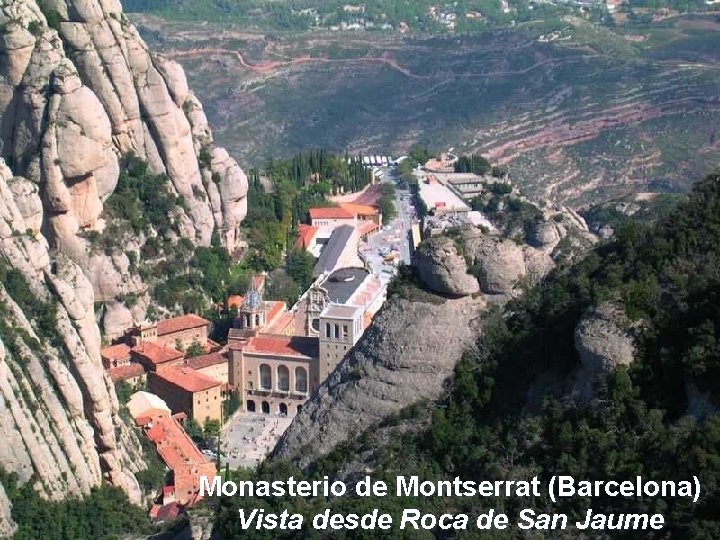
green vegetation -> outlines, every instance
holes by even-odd
[[[460,173],[473,173],[479,175],[485,175],[492,172],[493,168],[488,160],[481,155],[473,154],[466,156],[460,156],[454,166],[455,172]]]
[[[382,224],[386,225],[392,221],[396,217],[397,213],[394,202],[395,196],[395,189],[393,185],[387,183],[382,185],[382,195],[377,203],[379,209],[382,215]]]
[[[256,0],[240,2],[230,2],[226,0],[125,0],[124,5],[128,12],[151,12],[174,20],[233,22],[247,28],[282,31],[303,31],[318,27],[328,28],[346,24],[353,28],[363,28],[370,31],[392,29],[404,22],[416,31],[435,32],[448,32],[450,20],[441,16],[453,14],[452,27],[457,32],[467,32],[508,25],[512,21],[529,21],[548,17],[580,12],[579,8],[571,4],[562,6],[531,3],[526,0],[509,0],[510,12],[504,12],[500,4],[491,0],[465,0],[458,2],[439,4],[430,0],[368,0],[348,3],[344,0],[296,0],[291,3]],[[684,12],[708,10],[708,6],[701,0],[633,0],[628,7],[657,9],[666,7]],[[590,15],[594,20],[607,21],[606,11],[598,7],[591,10]]]
[[[148,163],[132,154],[128,154],[121,161],[121,171],[116,189],[104,204],[104,211],[108,217],[121,223],[127,223],[134,234],[147,233],[152,229],[162,236],[175,229],[171,217],[173,210],[183,204],[182,198],[171,195],[166,187],[168,180],[165,175],[154,175],[149,172]],[[113,231],[107,232],[106,237],[111,237],[116,234],[122,234],[125,230]],[[117,236],[111,239],[116,240]]]
[[[9,266],[0,258],[0,281],[8,294],[31,322],[39,338],[45,340],[51,345],[57,347],[62,346],[62,342],[57,330],[57,305],[52,302],[45,302],[39,299],[31,290],[23,274],[19,271]],[[39,343],[32,343],[29,337],[25,341],[36,350],[42,347]],[[2,321],[2,326],[7,326],[6,322]]]
[[[698,474],[704,490],[697,504],[681,498],[644,498],[633,500],[633,513],[664,513],[668,538],[716,538],[720,532],[716,513],[720,487],[720,415],[709,410],[689,416],[686,385],[692,383],[716,402],[720,392],[720,227],[720,175],[713,175],[698,184],[684,203],[653,227],[631,223],[618,232],[616,241],[602,245],[576,265],[560,269],[520,299],[512,300],[503,314],[497,308],[488,314],[477,348],[458,363],[448,395],[431,410],[428,427],[415,432],[402,429],[378,448],[374,435],[378,425],[340,447],[321,460],[322,467],[311,468],[309,477],[332,476],[350,459],[370,450],[379,462],[373,466],[375,478],[386,479],[411,471],[426,480],[455,478],[498,480],[538,477],[546,481],[558,471],[588,480],[625,479],[638,475],[657,480],[686,480]],[[562,383],[538,391],[537,380],[568,381],[578,365],[573,333],[580,317],[589,307],[608,300],[622,306],[630,318],[641,323],[635,327],[637,347],[634,363],[598,378],[591,407],[566,400]],[[253,507],[309,513],[328,506],[334,511],[361,512],[377,506],[397,517],[402,508],[413,507],[425,512],[477,513],[482,502],[463,498],[380,499],[347,497],[333,500],[276,500],[230,499],[222,502],[217,529],[229,537],[238,530],[237,508]],[[579,519],[590,503],[584,498],[567,498],[554,503],[545,495],[533,499],[531,505],[537,512],[562,512]],[[627,511],[627,501],[606,496],[592,499],[593,511],[608,513]],[[255,475],[264,479],[301,474],[278,460],[264,465]],[[493,507],[514,517],[529,502],[502,498],[493,501]],[[365,538],[362,532],[347,531],[334,538]],[[519,537],[520,531],[508,531],[507,538]],[[536,531],[537,538],[553,536]],[[253,539],[254,530],[243,534]]]
[[[13,538],[17,540],[35,540],[41,538],[49,540],[62,540],[100,538],[118,538],[123,535],[153,532],[144,511],[130,503],[120,489],[104,485],[93,490],[90,495],[83,500],[70,498],[62,502],[53,502],[44,500],[32,489],[32,480],[20,486],[15,473],[6,474],[0,469],[0,482],[12,503],[12,519],[20,526]]]

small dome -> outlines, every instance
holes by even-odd
[[[243,309],[247,311],[253,311],[257,310],[261,307],[262,303],[262,298],[259,292],[255,290],[250,290],[247,294],[244,300]]]

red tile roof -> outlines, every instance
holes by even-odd
[[[199,327],[209,325],[209,321],[194,314],[190,314],[181,316],[157,321],[157,335],[161,336]]]
[[[108,372],[113,382],[130,379],[143,374],[145,371],[144,367],[138,363],[132,362],[128,364],[109,369]]]
[[[254,337],[250,339],[243,349],[244,354],[251,354],[255,353],[285,356],[300,356],[317,358],[319,345],[318,338],[312,337],[288,336],[267,336],[263,335]]]
[[[122,360],[130,357],[130,352],[131,348],[127,344],[121,343],[122,344],[113,345],[105,348],[101,350],[101,357],[111,360]]]
[[[180,504],[191,504],[197,500],[200,476],[215,476],[215,465],[204,457],[176,420],[169,418],[161,418],[156,421],[150,429],[146,431],[148,438],[156,445],[156,449],[163,462],[173,471],[175,494]]]
[[[294,324],[295,314],[291,312],[284,312],[268,325],[263,329],[263,333],[270,334],[286,334],[285,330],[292,325],[294,331]]]
[[[162,364],[183,358],[184,357],[184,353],[170,347],[161,346],[153,342],[144,342],[132,348],[132,353],[138,355],[148,360],[151,364],[156,365]]]
[[[354,215],[360,215],[365,216],[370,215],[375,216],[379,215],[379,210],[373,206],[351,203],[341,203],[339,208],[346,210]]]
[[[300,224],[298,230],[298,235],[295,241],[295,247],[303,249],[307,248],[312,242],[319,229],[311,225],[304,224]]]
[[[154,375],[184,390],[192,393],[207,390],[214,387],[220,386],[221,383],[207,376],[197,372],[193,369],[189,367],[174,367],[169,367]]]
[[[235,307],[235,308],[240,309],[242,306],[244,301],[244,297],[240,295],[232,295],[228,297],[227,301],[228,309]]]
[[[286,303],[283,301],[267,301],[266,304],[266,308],[268,308],[266,315],[266,323],[270,323],[281,313],[286,309]]]
[[[328,207],[326,208],[313,208],[309,209],[310,219],[352,219],[356,216],[348,210],[338,207]]]
[[[377,224],[374,222],[369,220],[363,222],[358,228],[358,235],[362,236],[369,233],[378,228]]]
[[[208,354],[186,359],[185,365],[193,370],[197,370],[216,365],[226,363],[228,358],[218,352]]]

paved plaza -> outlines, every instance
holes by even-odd
[[[240,468],[255,468],[269,454],[292,421],[292,419],[284,416],[268,415],[239,412],[228,421],[223,429],[221,436],[221,464],[223,468],[227,462],[231,469]]]

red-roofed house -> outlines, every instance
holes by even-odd
[[[312,392],[316,391],[320,384],[318,366],[318,351],[319,343],[317,337],[306,337],[278,335],[258,335],[249,339],[242,347],[235,347],[230,350],[231,359],[229,375],[229,383],[242,391],[243,408],[248,412],[276,413],[294,416]]]
[[[173,472],[173,483],[171,488],[165,487],[163,491],[163,496],[167,495],[168,499],[181,505],[186,505],[197,500],[201,476],[214,477],[216,472],[214,463],[208,462],[176,420],[172,418],[157,418],[145,432],[149,440],[155,444],[158,454],[163,461]]]
[[[129,364],[131,357],[131,348],[127,344],[121,343],[122,344],[112,345],[101,350],[101,358],[105,369],[110,369]]]
[[[163,346],[151,341],[141,343],[132,348],[131,353],[133,361],[137,362],[143,365],[147,371],[156,371],[160,368],[181,364],[185,355],[184,353],[173,348]]]
[[[186,359],[185,365],[190,368],[201,374],[211,378],[221,383],[226,383],[228,380],[228,359],[224,354],[217,352]]]
[[[339,207],[352,214],[360,221],[371,221],[379,227],[382,222],[382,216],[378,208],[368,205],[349,203],[341,203]]]
[[[183,412],[202,426],[208,420],[215,420],[222,421],[222,383],[198,372],[187,366],[171,366],[148,374],[148,387],[150,391],[163,399],[174,413]]]
[[[355,227],[357,223],[356,216],[351,212],[340,207],[329,207],[327,208],[310,208],[309,213],[312,226],[318,228],[326,233],[340,226],[347,225]]]
[[[316,245],[316,240],[318,231],[318,227],[312,225],[300,224],[298,228],[298,234],[294,246],[299,249],[304,249],[308,251],[312,251]]]
[[[142,364],[133,362],[124,365],[108,369],[108,373],[114,383],[121,381],[124,381],[134,386],[145,383],[146,377],[145,370]]]

